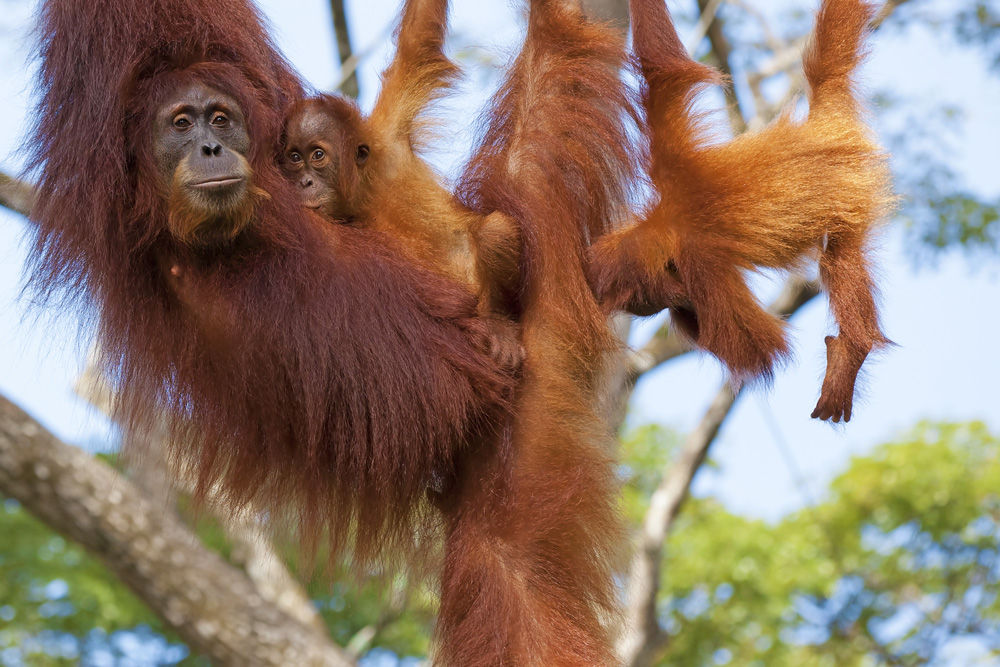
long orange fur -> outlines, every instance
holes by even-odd
[[[371,144],[371,156],[352,177],[336,182],[338,201],[356,202],[349,212],[351,224],[384,231],[406,246],[414,257],[459,281],[467,282],[469,249],[473,254],[481,305],[519,317],[527,358],[514,412],[499,439],[474,445],[434,496],[446,522],[446,553],[435,662],[454,666],[611,664],[611,624],[616,607],[612,568],[621,539],[609,433],[595,412],[596,372],[615,345],[584,276],[584,261],[589,240],[608,231],[608,221],[624,216],[626,192],[634,174],[634,160],[627,147],[625,120],[632,111],[619,74],[624,55],[622,40],[610,30],[588,23],[573,3],[533,1],[528,33],[521,54],[490,108],[489,125],[454,198],[414,150],[426,136],[419,122],[426,105],[445,90],[456,71],[442,53],[447,3],[443,0],[406,0],[395,52],[373,112],[366,118],[341,98],[323,97],[293,108],[289,126],[311,105],[329,105],[329,118],[350,117],[351,123],[341,123],[346,164],[359,136]]]
[[[554,666],[614,664],[612,637],[618,602],[612,575],[624,541],[619,518],[610,432],[595,410],[599,367],[615,342],[584,275],[587,244],[620,214],[635,170],[625,131],[630,102],[619,76],[624,46],[613,30],[588,22],[574,2],[531,0],[526,43],[490,106],[490,125],[458,188],[464,201],[481,213],[499,211],[517,221],[523,241],[521,320],[526,358],[510,431],[511,453],[467,461],[449,526],[439,625],[439,660],[449,666]]]
[[[605,237],[593,248],[590,275],[595,288],[609,306],[646,314],[672,306],[676,325],[699,345],[721,359],[738,379],[768,376],[789,350],[783,323],[766,312],[746,284],[744,272],[762,267],[792,269],[819,250],[821,272],[841,333],[827,339],[829,364],[814,417],[850,420],[856,373],[870,350],[887,342],[879,327],[866,247],[872,229],[892,205],[886,159],[862,121],[851,78],[860,58],[861,44],[873,10],[863,0],[825,0],[817,18],[815,35],[803,61],[811,95],[808,118],[800,123],[786,113],[768,127],[721,144],[711,144],[704,117],[691,109],[698,91],[721,80],[719,73],[689,58],[678,37],[662,0],[631,0],[634,44],[645,86],[644,97],[652,154],[651,177],[659,199],[637,226]]]

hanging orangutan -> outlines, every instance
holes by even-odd
[[[795,268],[818,251],[821,274],[841,333],[827,338],[828,366],[820,398],[812,416],[837,421],[851,417],[855,378],[868,353],[888,342],[880,330],[866,245],[876,224],[891,208],[890,177],[885,154],[874,144],[862,119],[851,81],[873,8],[861,0],[825,0],[818,15],[812,43],[803,60],[810,91],[810,112],[805,122],[795,122],[788,112],[762,131],[743,134],[724,144],[712,143],[702,115],[691,109],[696,93],[721,79],[721,74],[687,56],[662,0],[631,0],[634,46],[644,84],[643,99],[652,157],[650,174],[659,198],[639,224],[604,237],[591,250],[590,280],[606,305],[646,316],[668,307],[679,330],[725,363],[737,379],[769,377],[776,362],[789,354],[784,324],[763,308],[746,284],[744,272],[760,268]]]
[[[596,413],[596,371],[616,346],[583,274],[586,245],[625,213],[626,196],[636,165],[627,143],[626,121],[631,115],[628,97],[618,74],[623,62],[622,41],[614,32],[588,22],[575,2],[530,2],[529,29],[522,52],[492,104],[486,133],[459,187],[459,201],[443,188],[412,149],[423,141],[416,117],[454,74],[442,51],[446,2],[427,0],[406,3],[395,58],[386,73],[374,112],[365,119],[351,102],[330,95],[294,105],[287,124],[283,161],[286,172],[301,189],[305,206],[321,210],[331,221],[386,231],[410,248],[410,255],[459,281],[469,282],[469,261],[478,262],[481,310],[519,314],[527,357],[515,409],[499,447],[468,451],[457,474],[446,480],[438,497],[446,523],[446,555],[435,658],[447,665],[547,665],[610,664],[615,601],[612,573],[620,537],[609,432]]]

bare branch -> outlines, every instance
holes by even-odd
[[[355,633],[346,645],[347,652],[353,656],[360,656],[368,650],[372,644],[385,629],[404,615],[407,609],[411,592],[412,584],[409,578],[404,578],[394,589],[388,608],[384,608],[375,622],[365,626]]]
[[[174,513],[150,502],[137,487],[94,457],[58,441],[28,415],[7,400],[0,397],[0,493],[18,500],[24,508],[61,534],[76,541],[93,553],[159,615],[191,648],[223,664],[260,665],[323,665],[346,666],[356,664],[325,636],[291,618],[261,597],[245,574],[202,545]]]
[[[391,22],[387,24],[378,37],[362,50],[354,53],[341,64],[340,75],[339,79],[333,87],[333,89],[343,91],[351,77],[356,76],[356,72],[362,62],[372,54],[376,49],[380,48],[383,42],[391,35],[394,24]]]
[[[227,536],[233,544],[232,559],[241,565],[263,599],[305,626],[319,633],[326,633],[323,620],[300,584],[292,575],[274,548],[270,536],[261,523],[259,518],[247,512],[236,518],[221,512],[216,515],[222,517],[222,524]],[[355,655],[348,649],[348,655]]]
[[[665,363],[694,350],[693,346],[667,325],[659,329],[649,341],[641,349],[630,351],[628,365],[627,390],[631,391],[640,377]]]
[[[779,50],[775,51],[770,59],[766,61],[755,71],[748,74],[748,79],[755,82],[759,82],[778,74],[785,73],[801,64],[802,53],[809,40],[809,36],[802,36]]]
[[[733,72],[731,64],[732,48],[725,34],[723,20],[718,16],[719,3],[714,0],[697,0],[699,9],[703,17],[710,16],[712,20],[706,21],[707,25],[706,33],[710,43],[712,52],[718,68],[732,81],[733,77]],[[746,130],[746,124],[741,112],[739,102],[734,86],[731,82],[724,90],[730,122],[734,132],[738,134]]]
[[[353,48],[351,42],[349,28],[347,23],[344,0],[330,0],[331,11],[339,63],[341,67],[341,80],[335,88],[347,97],[356,98],[360,95],[359,84],[357,76],[357,62],[353,58]]]
[[[641,348],[630,352],[628,362],[628,388],[631,389],[640,377],[666,363],[695,350],[691,343],[677,334],[669,325],[665,325]],[[783,291],[771,308],[773,312],[782,315],[791,315],[799,306],[794,304],[786,305],[784,299],[803,298],[807,301],[818,293],[819,287],[817,283],[796,277],[788,282]],[[807,287],[799,287],[803,282]]]
[[[810,36],[806,35],[794,40],[783,48],[775,50],[771,58],[760,65],[757,70],[748,74],[748,80],[752,83],[757,83],[773,76],[784,73],[788,73],[798,68],[801,62],[803,51],[809,42]],[[899,7],[911,0],[888,0],[871,20],[870,30],[877,30],[891,15]]]
[[[773,52],[779,51],[783,44],[774,32],[769,21],[763,13],[756,7],[752,4],[743,0],[727,0],[732,5],[738,7],[744,12],[753,18],[759,25],[764,35],[764,39],[769,49]]]
[[[696,25],[694,33],[691,39],[690,47],[688,48],[689,52],[693,52],[701,41],[706,35],[710,26],[715,19],[718,11],[724,0],[708,0],[707,4],[703,7],[702,12]]]
[[[879,28],[895,11],[899,7],[904,4],[906,4],[911,0],[886,0],[886,1],[871,22],[871,27],[873,30]]]
[[[721,388],[696,429],[688,436],[680,453],[650,498],[650,505],[644,520],[637,553],[634,559],[627,590],[629,603],[626,629],[619,644],[619,653],[630,667],[652,665],[667,643],[667,637],[660,627],[656,610],[656,601],[661,582],[660,572],[664,542],[688,494],[690,484],[707,455],[708,449],[739,394],[727,384]]]
[[[0,205],[28,217],[35,202],[35,194],[34,187],[30,184],[0,172]]]

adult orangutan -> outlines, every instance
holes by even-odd
[[[856,374],[870,351],[889,342],[880,330],[865,246],[872,229],[891,207],[888,162],[863,123],[851,82],[872,8],[862,0],[824,0],[803,65],[810,88],[810,112],[805,122],[795,122],[788,112],[769,127],[722,144],[710,143],[702,116],[690,109],[697,91],[722,79],[717,72],[691,59],[683,48],[662,0],[631,0],[634,45],[645,86],[643,99],[652,151],[651,177],[659,198],[655,205],[637,225],[604,237],[592,248],[591,281],[605,304],[645,316],[671,306],[674,323],[694,342],[720,358],[738,379],[770,375],[775,362],[789,353],[783,323],[765,311],[747,286],[742,272],[763,267],[792,269],[819,251],[821,272],[841,333],[827,338],[828,364],[821,395],[812,417],[850,420]]]
[[[411,537],[430,521],[429,489],[447,518],[439,655],[445,664],[600,664],[611,660],[608,620],[615,605],[610,565],[618,538],[614,478],[605,428],[592,413],[593,369],[612,343],[583,275],[585,236],[617,212],[630,170],[621,118],[627,101],[617,75],[622,46],[609,32],[586,23],[579,12],[554,2],[535,2],[525,51],[496,105],[493,123],[463,189],[471,209],[484,219],[497,210],[523,227],[526,263],[522,304],[531,365],[516,396],[518,417],[504,422],[513,373],[494,364],[487,350],[490,333],[476,313],[476,300],[463,285],[411,261],[412,249],[375,229],[335,225],[300,206],[298,187],[281,176],[277,163],[283,113],[302,96],[299,81],[274,50],[252,6],[244,0],[187,3],[179,0],[113,0],[97,10],[82,0],[48,0],[42,8],[41,99],[35,136],[39,189],[34,285],[44,293],[61,292],[95,307],[105,372],[119,389],[121,419],[133,428],[163,413],[202,488],[215,487],[234,504],[296,513],[307,542],[328,531],[334,549],[349,547],[360,566],[406,553]],[[502,112],[522,102],[530,118]]]
[[[98,310],[97,332],[106,373],[120,392],[119,417],[132,428],[163,413],[203,489],[216,485],[231,502],[296,514],[307,542],[327,533],[334,548],[350,547],[359,565],[400,555],[419,526],[432,519],[425,501],[426,491],[451,474],[458,452],[494,431],[513,384],[512,369],[499,367],[488,354],[490,331],[476,315],[476,299],[465,287],[408,261],[392,239],[376,231],[332,225],[300,206],[298,193],[276,165],[284,111],[303,94],[299,80],[274,49],[253,6],[245,0],[188,3],[177,0],[115,0],[96,9],[84,0],[53,0],[43,4],[41,92],[34,143],[39,185],[34,282],[43,293],[61,290]]]

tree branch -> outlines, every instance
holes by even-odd
[[[30,184],[0,172],[0,205],[28,218],[36,198],[34,187]]]
[[[774,50],[770,59],[759,66],[756,71],[748,74],[748,78],[751,83],[758,82],[776,75],[788,72],[800,64],[803,52],[809,41],[810,37],[806,35],[789,43],[785,48]],[[898,7],[911,0],[887,0],[872,19],[869,27],[873,31],[879,29]]]
[[[628,361],[628,387],[630,391],[641,376],[696,349],[691,343],[677,334],[669,325],[664,325],[641,349],[630,351]],[[793,278],[786,287],[779,299],[787,299],[797,296],[809,300],[818,293],[819,287],[817,283],[799,278]],[[777,301],[771,306],[778,314],[787,315],[796,310],[801,304],[790,303],[788,307],[784,307]],[[793,294],[789,285],[798,285],[805,282],[809,289],[796,287]]]
[[[241,566],[262,597],[299,622],[319,632],[325,632],[322,620],[306,592],[290,572],[273,547],[272,541],[254,511],[244,510],[235,514],[215,498],[215,494],[209,494],[205,504],[219,522],[233,546],[232,559]],[[193,491],[193,484],[179,475],[176,466],[171,466],[165,451],[169,435],[165,428],[157,428],[146,436],[141,443],[133,439],[128,445],[130,450],[142,452],[136,458],[132,478],[143,490],[148,498],[163,506],[173,502],[173,488],[178,488],[190,495]],[[109,418],[113,419],[114,392],[98,368],[99,351],[92,348],[85,367],[74,386],[75,393]]]
[[[349,28],[347,23],[344,0],[330,0],[331,11],[339,63],[341,67],[341,74],[342,78],[336,89],[346,96],[356,99],[359,95],[359,86],[356,63],[353,58],[353,48],[351,42]]]
[[[876,14],[871,23],[871,29],[874,30],[882,26],[885,21],[894,13],[897,8],[904,4],[906,4],[911,0],[886,0],[886,1],[881,8]]]
[[[717,66],[730,80],[730,85],[723,87],[727,103],[727,110],[734,133],[738,134],[746,131],[746,124],[741,111],[739,101],[733,80],[733,71],[731,63],[732,49],[724,30],[724,23],[717,12],[719,3],[714,0],[697,0],[700,13],[704,16],[710,16],[711,20],[707,22],[707,27],[706,31]]]
[[[741,391],[727,384],[719,390],[699,424],[687,437],[679,454],[652,495],[643,523],[629,578],[625,630],[619,643],[619,653],[628,667],[652,665],[666,646],[667,637],[660,627],[656,610],[656,602],[661,584],[660,572],[665,541],[689,493],[690,486],[710,447]],[[820,293],[818,283],[793,276],[787,282],[782,292],[769,309],[773,314],[789,317]]]
[[[627,391],[631,392],[640,377],[664,364],[696,349],[689,342],[678,335],[675,330],[666,325],[659,329],[641,349],[630,351],[628,362]]]
[[[151,503],[137,487],[106,465],[77,448],[63,444],[11,402],[0,397],[0,493],[17,499],[24,508],[61,534],[72,539],[91,551],[159,615],[191,648],[223,664],[258,665],[331,665],[343,667],[355,664],[324,635],[296,621],[261,597],[245,574],[202,545],[175,514]]]

